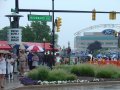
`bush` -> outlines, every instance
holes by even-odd
[[[68,74],[67,77],[66,81],[67,80],[76,80],[77,79],[76,75],[72,74]]]
[[[117,72],[118,68],[115,66],[111,65],[108,65],[104,66],[100,68],[99,69],[96,74],[96,77],[101,78],[118,78],[119,77],[118,70]]]
[[[118,78],[120,78],[120,72],[118,72],[117,77]]]
[[[55,69],[49,72],[48,81],[56,81],[60,80],[61,81],[70,79],[71,80],[75,80],[76,78],[76,76],[72,74],[66,72],[65,70],[61,69]]]
[[[27,74],[28,77],[34,80],[38,80],[38,71],[39,70],[35,69],[33,70],[32,70],[29,72]]]
[[[89,64],[81,64],[78,66],[79,65],[73,66],[72,70],[71,68],[71,73],[72,73],[78,76],[95,76],[94,68]]]
[[[102,69],[101,70],[97,72],[96,77],[101,78],[112,78],[113,74],[111,71]]]
[[[80,76],[79,66],[77,65],[76,65],[72,67],[71,72],[72,73],[78,76]]]
[[[42,80],[42,81],[47,79],[49,73],[49,69],[46,67],[40,67],[36,70],[38,70],[38,80]]]
[[[29,71],[27,75],[28,77],[33,79],[34,80],[44,80],[48,77],[49,69],[48,68],[44,66],[41,66],[37,68],[30,71],[30,73]]]
[[[64,64],[66,65],[58,65],[53,68],[56,69],[62,69],[68,72],[70,72],[73,66],[72,65],[68,65]]]

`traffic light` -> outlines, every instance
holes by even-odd
[[[57,30],[55,31],[60,32],[60,27],[62,22],[61,19],[62,21],[61,17],[58,17],[55,22],[56,22],[56,24]]]
[[[112,20],[116,19],[116,13],[117,12],[113,11],[109,13],[109,19]]]
[[[96,10],[94,8],[92,11],[92,20],[96,20]]]

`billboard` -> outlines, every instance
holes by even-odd
[[[22,32],[21,34],[22,30],[21,28],[11,28],[13,29],[8,29],[8,43],[11,44],[20,44],[22,40]]]

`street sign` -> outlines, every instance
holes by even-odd
[[[28,17],[28,21],[52,21],[52,16],[48,15],[37,15],[29,14]]]
[[[22,34],[22,29],[20,28],[12,28],[8,29],[8,34],[7,35],[8,39],[8,43],[11,44],[20,44],[22,40],[22,36],[21,32]]]

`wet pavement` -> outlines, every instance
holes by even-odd
[[[81,84],[74,84],[68,85],[70,84],[66,85],[44,85],[46,86],[42,85],[44,86],[38,85],[34,86],[36,85],[31,86],[33,85],[28,86],[24,86],[24,88],[22,84],[20,84],[19,78],[21,78],[17,76],[19,75],[14,75],[14,79],[12,80],[10,80],[6,79],[5,82],[5,88],[4,89],[0,89],[1,90],[33,90],[34,87],[34,90],[120,90],[120,81],[118,82],[112,82],[104,83],[106,82],[96,83],[90,83],[92,84],[88,83],[84,84],[85,83]],[[18,89],[15,89],[16,88]]]
[[[17,76],[19,75],[14,75],[14,79],[12,80],[5,79],[5,85],[4,89],[0,89],[1,90],[12,90],[19,87],[22,87],[24,85],[20,84],[19,78],[21,78]]]

